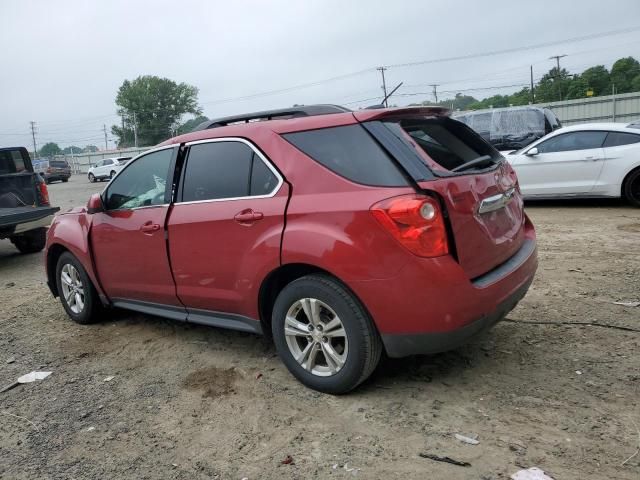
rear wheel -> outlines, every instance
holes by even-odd
[[[640,207],[640,169],[637,169],[628,175],[624,182],[623,189],[626,198],[629,203],[636,207]]]
[[[341,394],[352,390],[369,377],[379,362],[382,350],[380,338],[369,316],[357,299],[342,285],[331,277],[320,275],[309,275],[296,280],[285,287],[277,297],[273,310],[272,331],[277,350],[286,367],[301,382],[310,388],[326,393]]]
[[[77,323],[82,324],[88,324],[93,323],[99,319],[99,315],[102,311],[103,307],[96,290],[80,262],[70,252],[65,252],[59,258],[56,269],[56,276],[57,288],[63,307],[71,319]]]
[[[46,228],[38,228],[11,238],[11,241],[21,253],[26,254],[39,252],[45,247],[46,241]]]
[[[115,171],[111,171],[110,174],[110,178],[113,178],[114,177],[116,172]]]
[[[92,183],[93,183],[97,180],[96,179],[93,173],[89,173],[88,176],[89,181]]]
[[[65,183],[68,182],[69,178],[64,178],[60,179]]]

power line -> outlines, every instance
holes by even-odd
[[[546,42],[524,46],[486,52],[470,54],[411,62],[386,65],[389,68],[395,68],[406,67],[436,63],[463,60],[493,56],[522,51],[536,49],[568,43],[573,43],[588,40],[634,32],[640,30],[640,25],[628,28],[586,35],[555,41]]]

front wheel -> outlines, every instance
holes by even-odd
[[[38,228],[33,230],[32,230],[11,238],[11,241],[14,245],[21,253],[26,254],[39,252],[45,247],[46,241],[46,235],[47,231],[46,228]]]
[[[64,252],[57,261],[56,274],[57,290],[63,306],[69,317],[78,324],[88,324],[93,323],[98,320],[103,308],[96,290],[81,263],[69,252]]]
[[[324,393],[341,394],[352,390],[369,377],[378,364],[382,350],[382,344],[376,329],[362,305],[344,286],[332,278],[324,275],[309,275],[301,278],[287,285],[277,297],[272,314],[272,332],[278,353],[287,368],[304,385]]]
[[[640,207],[640,169],[637,170],[628,175],[629,176],[625,179],[624,186],[625,197],[630,204],[636,207]]]
[[[89,173],[88,176],[88,178],[91,183],[95,183],[96,179],[93,173]]]

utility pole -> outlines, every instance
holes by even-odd
[[[437,90],[437,86],[438,88],[439,84],[430,84],[430,85],[432,88],[433,94],[435,101],[436,105],[438,103]]]
[[[35,136],[36,125],[35,121],[30,121],[30,124],[33,142],[34,152],[34,159],[38,159],[38,154]]]
[[[382,80],[382,87],[385,99],[384,102],[384,106],[388,108],[388,103],[386,100],[387,96],[388,97],[387,93],[385,76],[385,72],[387,69],[387,67],[382,66],[377,68],[377,70],[381,72]]]
[[[534,84],[533,77],[533,67],[531,64],[530,69],[530,90],[531,104],[534,104],[535,102]]]
[[[137,149],[138,145],[138,140],[137,127],[136,114],[137,113],[133,112],[133,121],[134,141],[134,145]]]
[[[103,124],[103,128],[105,144],[105,150],[108,150],[107,131],[106,128],[106,124]]]
[[[560,73],[560,58],[566,57],[567,55],[565,54],[561,54],[563,55],[558,55],[549,57],[550,60],[556,59],[557,68],[555,80],[556,85],[558,90],[559,100],[562,100],[562,93],[558,81],[559,83]]]

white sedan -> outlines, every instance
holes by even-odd
[[[88,180],[93,183],[97,180],[110,179],[117,174],[132,157],[117,157],[113,158],[107,158],[99,161],[96,165],[88,169]]]
[[[635,206],[640,207],[640,129],[617,123],[600,123],[596,124],[584,124],[558,129],[522,149],[505,155],[517,174],[524,198],[623,197]]]

